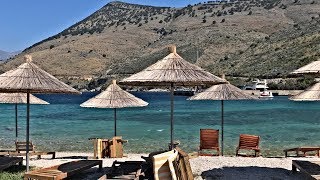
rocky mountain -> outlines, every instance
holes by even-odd
[[[33,45],[14,58],[0,66],[0,73],[9,70],[23,62],[23,55],[27,53],[32,55],[35,63],[49,72],[59,77],[68,83],[80,88],[97,86],[114,77],[120,78],[139,71],[163,57],[167,54],[167,45],[176,44],[178,53],[187,60],[200,66],[217,75],[221,73],[231,76],[258,77],[280,77],[285,76],[291,71],[299,67],[319,58],[320,52],[320,1],[316,0],[239,0],[235,1],[217,3],[213,1],[192,5],[182,8],[158,7],[130,4],[119,2],[111,2],[88,17],[66,29],[58,34]],[[84,82],[85,86],[81,86]]]
[[[20,53],[21,51],[12,52],[8,52],[0,50],[0,61],[3,61],[15,56],[16,55]]]

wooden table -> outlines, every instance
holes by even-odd
[[[284,151],[285,153],[285,157],[288,157],[288,152],[294,151],[295,153],[296,151],[296,155],[297,157],[301,156],[305,157],[307,155],[306,153],[308,152],[315,151],[317,156],[319,157],[319,155],[320,147],[312,147],[304,146],[302,147],[298,147],[289,149],[285,149]],[[304,154],[299,154],[299,152],[301,152]]]
[[[311,176],[312,179],[315,179],[320,180],[320,161],[309,161],[293,160],[292,163],[292,171],[295,172],[296,172],[298,168],[299,170],[309,176]]]

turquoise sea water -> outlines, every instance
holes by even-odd
[[[290,101],[285,97],[276,97],[272,100],[228,101],[224,102],[225,116],[225,154],[234,154],[238,141],[239,134],[243,133],[261,135],[261,147],[263,155],[281,155],[284,148],[306,145],[320,145],[320,111],[320,102],[296,102]],[[75,95],[36,95],[52,104],[48,105],[31,105],[30,138],[40,150],[69,151],[92,151],[92,142],[87,139],[93,137],[112,137],[114,133],[113,128],[113,109],[81,108],[80,104],[96,94],[86,93],[79,96]],[[137,92],[133,94],[150,103],[147,107],[139,108],[126,108],[118,110],[118,135],[122,135],[123,139],[130,140],[125,146],[125,152],[149,152],[167,148],[170,137],[170,104],[169,93],[155,93]],[[187,101],[185,96],[175,96],[175,139],[180,141],[182,148],[189,152],[196,151],[199,144],[199,128],[220,128],[221,111],[220,101]],[[0,148],[13,148],[15,138],[14,123],[14,105],[0,104]],[[25,140],[25,105],[19,105],[19,140]]]

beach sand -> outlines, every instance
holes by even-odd
[[[260,157],[256,158],[244,157],[210,157],[202,156],[200,157],[192,158],[190,162],[195,179],[222,180],[230,180],[237,179],[253,180],[260,179],[269,180],[267,179],[277,180],[284,179],[282,180],[292,179],[294,180],[307,179],[301,172],[293,173],[291,171],[292,159],[309,160],[320,160],[320,158],[311,157],[303,158],[268,158]],[[57,152],[57,159],[50,159],[50,156],[43,156],[43,159],[33,159],[37,157],[31,158],[30,165],[40,168],[52,166],[71,161],[90,158],[92,157],[93,153],[60,152]],[[102,159],[104,169],[103,173],[96,172],[98,170],[93,168],[87,172],[88,176],[80,175],[75,178],[78,179],[96,179],[106,173],[110,172],[113,161],[117,160],[122,161],[143,160],[140,156],[147,156],[147,154],[127,154],[127,157],[121,158],[110,158]]]

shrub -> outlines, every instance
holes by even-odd
[[[222,18],[221,23],[224,23],[225,21],[225,19],[223,19]]]
[[[53,49],[55,46],[54,45],[50,45],[50,49]]]

